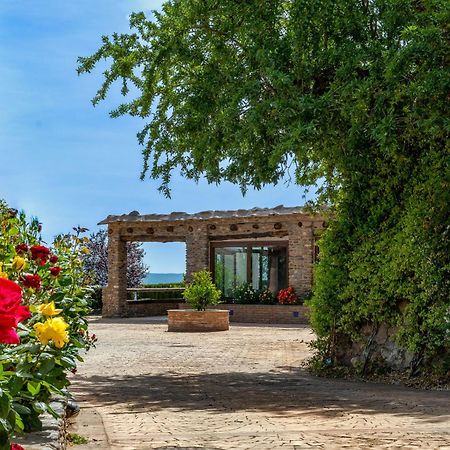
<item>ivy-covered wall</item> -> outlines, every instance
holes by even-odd
[[[383,169],[392,176],[374,176],[348,187],[337,207],[337,215],[319,243],[322,258],[316,269],[316,281],[315,294],[310,304],[312,311],[311,323],[322,340],[321,352],[347,364],[351,356],[357,357],[365,369],[392,365],[387,357],[380,354],[376,337],[381,327],[390,326],[390,341],[412,354],[411,370],[414,374],[424,364],[433,370],[445,375],[449,369],[450,297],[450,175],[448,154],[431,149],[417,158],[406,158],[396,167],[386,163]],[[351,341],[361,344],[352,347]],[[406,356],[404,364],[411,359]],[[382,165],[377,162],[377,170]]]

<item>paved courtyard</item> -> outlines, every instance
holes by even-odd
[[[168,333],[166,324],[154,319],[97,320],[93,321],[91,330],[99,337],[97,348],[90,351],[74,379],[72,389],[83,408],[72,430],[90,438],[90,444],[75,447],[80,450],[107,449],[202,449],[206,450],[245,449],[267,450],[334,449],[450,449],[450,392],[422,391],[397,386],[316,378],[300,369],[301,362],[310,355],[307,343],[313,337],[308,327],[233,325],[229,332],[209,333]]]

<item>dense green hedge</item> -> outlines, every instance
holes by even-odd
[[[370,189],[351,189],[339,202],[334,220],[320,242],[321,260],[316,269],[316,286],[311,302],[311,323],[321,339],[329,343],[337,335],[358,341],[362,341],[361,330],[363,325],[377,326],[383,323],[398,327],[397,342],[415,355],[412,370],[424,363],[444,374],[450,369],[449,354],[450,300],[450,176],[449,163],[444,154],[430,150],[417,159],[403,160],[401,164],[408,164],[408,171],[393,173],[390,179],[380,179],[377,187],[374,178],[367,180]],[[332,344],[320,347],[332,355],[333,351]],[[395,187],[399,184],[404,186],[400,193]]]

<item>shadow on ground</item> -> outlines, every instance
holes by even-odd
[[[97,406],[119,405],[134,413],[170,408],[178,410],[206,410],[219,413],[245,410],[250,411],[267,411],[270,415],[293,416],[304,416],[309,414],[324,418],[331,417],[335,418],[348,413],[367,415],[380,414],[415,417],[428,422],[443,422],[449,419],[450,392],[420,391],[396,386],[343,380],[333,380],[314,377],[301,370],[267,373],[244,373],[240,372],[193,374],[166,373],[159,375],[154,374],[133,376],[103,376],[79,377],[76,390],[80,393],[80,400],[87,400]]]

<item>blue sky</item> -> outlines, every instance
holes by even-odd
[[[295,185],[268,187],[260,191],[249,191],[244,198],[238,188],[229,184],[210,186],[203,182],[199,184],[175,176],[172,185],[172,199],[167,199],[157,192],[159,182],[152,180],[140,181],[139,176],[142,164],[141,152],[135,136],[142,124],[131,118],[110,119],[107,112],[120,100],[117,90],[107,101],[94,108],[90,102],[101,82],[101,69],[90,75],[78,77],[76,73],[77,57],[90,55],[98,48],[101,35],[128,31],[128,14],[133,11],[149,11],[159,8],[162,2],[155,0],[76,0],[72,1],[50,0],[1,0],[0,5],[0,194],[11,206],[25,210],[30,215],[37,215],[44,225],[44,238],[49,239],[56,234],[68,231],[76,224],[95,230],[99,221],[109,214],[121,214],[136,210],[142,213],[180,211],[192,212],[210,209],[230,209],[303,204],[302,189]],[[146,261],[154,272],[184,272],[184,255],[182,245],[147,245]]]

